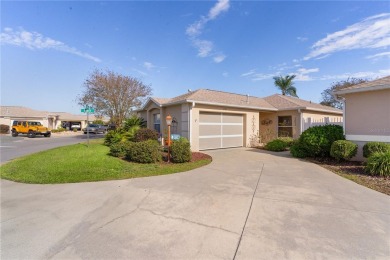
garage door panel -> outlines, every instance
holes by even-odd
[[[243,131],[243,129],[242,125],[224,125],[222,129],[222,135],[242,135]]]
[[[221,126],[219,125],[199,125],[199,136],[203,136],[218,135],[218,136],[221,135]]]
[[[233,147],[239,147],[243,145],[243,138],[241,137],[225,137],[227,138],[223,138],[223,142],[222,144],[224,148]]]
[[[221,138],[219,137],[215,138],[200,138],[199,141],[199,147],[203,150],[210,149],[214,149],[221,148]]]
[[[221,114],[204,113],[201,113],[200,116],[200,122],[203,123],[221,123]]]
[[[243,115],[235,114],[231,114],[202,112],[199,116],[199,150],[216,149],[234,147],[238,147],[243,146]]]
[[[240,123],[242,124],[243,117],[240,115],[224,114],[223,113],[222,122],[225,123]]]

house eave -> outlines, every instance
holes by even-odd
[[[390,85],[380,85],[376,86],[363,88],[355,88],[342,90],[334,91],[333,93],[337,95],[341,95],[354,93],[363,92],[376,91],[381,90],[390,89]]]
[[[341,111],[332,111],[324,109],[320,109],[307,107],[296,107],[292,108],[286,108],[278,109],[278,111],[282,111],[299,110],[305,110],[319,112],[324,112],[329,113],[338,114],[342,115],[343,113],[343,111],[339,110]]]
[[[279,111],[275,108],[268,108],[253,106],[247,106],[233,105],[221,103],[211,102],[200,101],[192,100],[186,100],[187,103],[191,103],[195,102],[197,104],[210,105],[215,106],[219,106],[237,108],[244,108],[254,110],[258,110],[275,111]]]

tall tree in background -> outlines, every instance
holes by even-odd
[[[342,109],[344,104],[333,95],[333,91],[352,86],[358,84],[363,83],[369,81],[366,79],[353,78],[349,78],[346,80],[340,81],[332,83],[332,85],[321,93],[322,97],[322,102],[321,100],[320,104],[333,107],[335,108]]]
[[[273,77],[275,86],[281,90],[282,94],[283,95],[287,95],[295,97],[298,97],[296,91],[297,93],[296,87],[295,89],[293,79],[297,76],[295,75],[289,75],[285,76],[281,76]]]
[[[144,84],[136,78],[121,75],[109,70],[106,71],[94,70],[84,82],[84,92],[79,98],[78,102],[81,106],[90,105],[94,106],[96,114],[110,117],[110,120],[117,125],[121,125],[124,120],[130,116],[132,109],[140,107],[146,97],[152,93],[151,87]]]

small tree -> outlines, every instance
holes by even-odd
[[[334,96],[333,92],[337,90],[339,90],[343,88],[350,87],[350,86],[362,83],[369,81],[365,79],[352,78],[348,78],[347,80],[340,81],[333,83],[330,87],[326,89],[321,93],[322,97],[322,102],[321,100],[320,104],[333,107],[340,109],[344,108],[343,107],[343,103]]]
[[[297,76],[295,75],[288,75],[286,76],[281,76],[273,77],[274,81],[274,85],[281,90],[282,94],[283,95],[287,95],[295,97],[298,97],[296,91],[297,93],[296,87],[295,89],[293,79]]]
[[[125,118],[126,118],[130,115],[133,108],[140,107],[146,97],[150,95],[152,91],[150,87],[144,84],[136,78],[121,75],[109,70],[103,72],[99,70],[96,70],[85,80],[84,85],[85,89],[83,93],[79,98],[78,101],[81,106],[88,104],[93,106],[97,114],[102,116],[104,115],[110,117],[110,121],[117,125],[121,125]]]

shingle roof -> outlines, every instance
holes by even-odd
[[[161,105],[168,105],[177,103],[194,102],[217,105],[231,106],[251,108],[271,110],[276,110],[275,108],[263,99],[261,98],[250,96],[220,91],[205,89],[200,89],[198,90],[189,92],[179,96],[169,99],[162,99],[163,103],[158,102],[159,98],[152,98],[156,101]]]
[[[194,102],[198,103],[215,105],[239,107],[254,109],[275,111],[279,110],[296,109],[303,109],[333,113],[342,114],[341,110],[332,107],[324,106],[319,104],[293,97],[285,96],[276,94],[265,98],[261,98],[257,97],[238,94],[220,91],[205,89],[201,89],[189,92],[171,99],[151,98],[160,105],[165,106],[189,102]]]
[[[63,121],[79,121],[86,120],[86,115],[76,115],[65,112],[57,112],[41,111],[21,106],[0,106],[0,116],[5,117],[10,116],[8,117],[19,118],[45,118],[50,117],[59,116],[59,119]],[[94,115],[90,115],[90,120],[94,120],[97,119]],[[107,121],[107,118],[103,119]]]
[[[299,108],[303,109],[319,111],[325,111],[334,113],[338,113],[342,114],[342,110],[327,106],[322,105],[317,103],[314,103],[310,101],[304,100],[294,97],[286,96],[278,94],[274,94],[274,95],[266,97],[264,99],[279,110],[299,109]]]
[[[381,89],[390,89],[390,76],[388,76],[375,80],[366,82],[358,84],[344,88],[341,89],[333,92],[336,94],[341,94],[359,92],[371,91]]]
[[[0,115],[3,116],[22,117],[41,117],[39,118],[47,117],[50,113],[46,111],[40,111],[32,109],[26,107],[18,106],[0,106]]]

